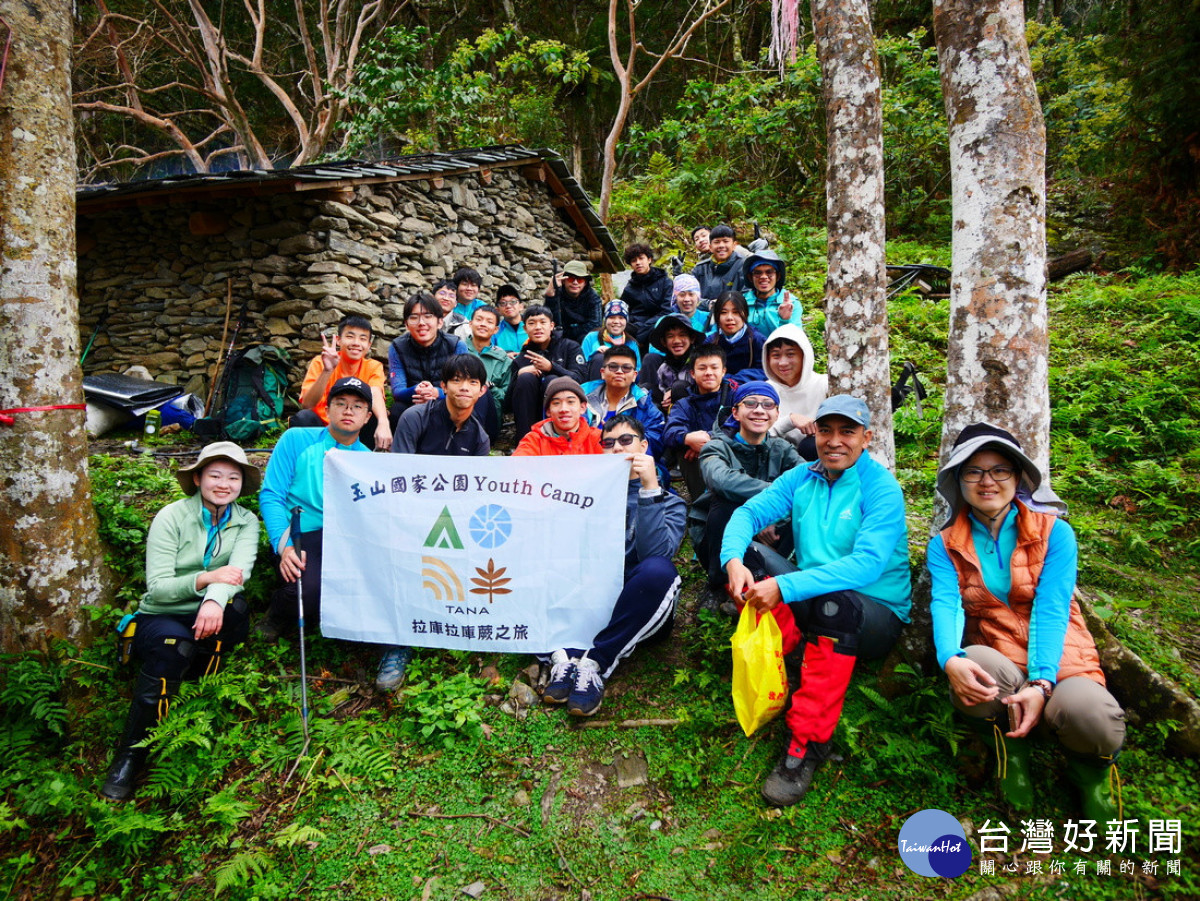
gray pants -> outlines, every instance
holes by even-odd
[[[1125,733],[1124,712],[1114,697],[1100,684],[1084,676],[1074,676],[1057,683],[1053,695],[1043,709],[1042,720],[1067,750],[1083,755],[1106,757],[1113,755],[1122,745]],[[1027,680],[1027,671],[988,646],[972,645],[964,648],[968,659],[979,665],[995,679],[999,688],[998,699],[980,705],[966,706],[951,691],[951,699],[957,709],[969,716],[999,720],[1002,725],[1008,722],[1007,709],[1000,699],[1016,693]]]

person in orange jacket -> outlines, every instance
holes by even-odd
[[[540,456],[597,454],[602,452],[599,430],[589,425],[584,416],[587,406],[586,396],[579,383],[570,377],[562,376],[551,381],[547,387],[544,401],[547,418],[536,424],[521,440],[512,456]]]

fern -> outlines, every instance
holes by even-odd
[[[215,875],[215,894],[219,895],[227,889],[244,887],[250,884],[254,879],[263,875],[263,873],[274,868],[275,864],[266,853],[256,850],[248,850],[240,853],[216,868]]]

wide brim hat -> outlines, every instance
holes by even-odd
[[[706,334],[693,326],[689,317],[681,313],[671,313],[660,318],[654,325],[649,337],[649,343],[656,349],[665,354],[667,351],[663,343],[666,331],[673,327],[680,327],[686,330],[692,337],[693,345],[703,342]]]
[[[754,268],[761,265],[770,265],[775,269],[778,275],[775,286],[777,290],[783,287],[786,281],[786,264],[776,253],[770,250],[764,250],[753,254],[746,258],[743,264],[743,276],[747,286],[752,286],[752,273]]]
[[[1028,507],[1036,511],[1066,516],[1067,506],[1053,491],[1034,462],[1026,455],[1017,439],[1005,429],[985,422],[964,426],[937,475],[936,490],[950,508],[950,514],[943,528],[953,522],[965,504],[959,478],[959,470],[974,454],[986,450],[992,450],[1006,457],[1019,467],[1021,474],[1016,496]]]
[[[211,462],[222,460],[235,464],[241,469],[243,477],[241,496],[258,493],[261,483],[261,474],[257,467],[249,463],[244,450],[234,442],[223,441],[210,444],[202,449],[195,463],[188,467],[182,467],[176,471],[176,478],[185,494],[192,497],[199,489],[192,476],[202,471]]]

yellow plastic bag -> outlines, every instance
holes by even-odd
[[[769,613],[759,616],[748,603],[743,608],[732,642],[733,660],[733,700],[738,722],[748,736],[779,714],[785,704],[787,693],[787,683],[783,657],[781,632],[774,616]]]

